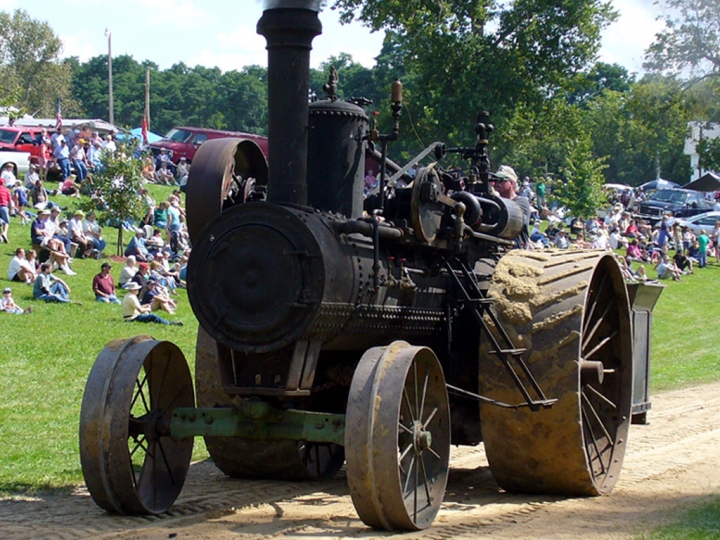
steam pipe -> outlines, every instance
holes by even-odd
[[[268,179],[268,201],[273,202],[306,205],[308,198],[307,194],[308,94],[311,45],[314,37],[322,33],[322,26],[318,16],[321,0],[266,0],[263,14],[257,25],[257,32],[266,38],[268,54],[268,132],[269,140]]]

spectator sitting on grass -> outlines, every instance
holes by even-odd
[[[102,229],[96,220],[95,213],[91,211],[87,213],[86,219],[83,222],[83,229],[86,237],[90,238],[92,240],[94,249],[96,250],[99,256],[104,250],[108,243],[102,238]]]
[[[127,286],[128,291],[122,302],[122,307],[123,317],[126,322],[138,322],[179,325],[181,326],[183,323],[179,321],[173,321],[171,322],[152,313],[150,313],[151,309],[149,305],[141,305],[138,299],[138,293],[142,287],[133,281]]]
[[[677,250],[673,258],[673,261],[676,267],[680,269],[684,274],[693,274],[693,263],[688,257],[684,255],[682,249],[677,249]]]
[[[157,311],[161,309],[170,314],[174,314],[177,306],[173,300],[171,300],[167,294],[166,290],[159,285],[156,280],[151,278],[147,280],[146,290],[140,302],[143,305],[149,305],[152,311]]]
[[[130,241],[124,252],[126,257],[133,256],[138,260],[136,261],[145,262],[153,258],[152,254],[148,251],[144,237],[144,229],[137,229],[134,236]]]
[[[12,289],[8,287],[4,289],[3,293],[2,300],[0,300],[0,310],[10,313],[15,314],[32,313],[33,309],[30,305],[27,310],[23,310],[20,306],[16,304],[12,296]]]
[[[671,278],[676,281],[681,281],[682,271],[675,266],[674,262],[672,262],[667,254],[663,254],[654,268],[657,270],[659,279],[666,279]]]
[[[15,252],[15,257],[12,258],[8,269],[8,280],[29,284],[36,280],[37,274],[33,265],[26,260],[25,255],[25,250],[22,248],[17,248]]]
[[[71,291],[69,287],[62,279],[58,278],[51,273],[51,263],[45,262],[40,267],[40,273],[35,281],[33,291],[33,297],[39,300],[43,300],[47,302],[56,302],[67,303],[71,302],[69,295]]]
[[[93,291],[98,302],[121,304],[115,293],[115,286],[113,278],[110,272],[112,266],[106,262],[101,265],[101,272],[94,277],[92,285]]]
[[[127,284],[131,282],[138,270],[136,263],[136,257],[131,255],[127,257],[126,261],[126,265],[121,271],[120,277],[118,282],[121,288],[126,288]]]

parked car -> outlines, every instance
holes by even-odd
[[[192,162],[196,152],[200,145],[207,140],[228,137],[250,139],[256,142],[267,157],[268,149],[268,141],[266,137],[256,135],[248,133],[183,126],[184,127],[175,127],[168,132],[163,139],[149,145],[154,155],[158,154],[162,148],[166,149],[170,155],[173,163],[177,164],[183,156],[188,162]]]
[[[29,168],[31,156],[28,152],[25,152],[13,150],[0,150],[0,170],[5,167],[5,164],[12,163],[15,176],[21,179],[25,175]]]
[[[0,128],[0,150],[13,150],[30,153],[34,157],[39,156],[40,148],[38,145],[34,145],[33,142],[40,133],[42,128],[30,127],[6,126]]]
[[[685,218],[672,218],[668,220],[668,225],[672,226],[676,223],[683,227],[688,227],[697,235],[699,235],[701,230],[705,230],[708,235],[714,228],[716,222],[720,221],[720,211],[712,211]]]
[[[714,204],[706,200],[704,193],[689,190],[679,189],[660,189],[650,196],[651,197],[639,204],[638,210],[635,216],[647,220],[653,224],[662,219],[664,215],[679,217],[688,217],[714,210]]]

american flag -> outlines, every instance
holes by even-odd
[[[56,130],[60,128],[62,128],[62,119],[61,104],[61,100],[59,97],[57,101],[56,118]]]

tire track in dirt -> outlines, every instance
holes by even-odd
[[[720,473],[715,452],[720,442],[720,383],[654,396],[649,426],[632,426],[623,474],[612,496],[583,499],[506,494],[492,480],[482,446],[453,448],[452,468],[445,502],[435,523],[426,531],[399,535],[371,531],[360,522],[354,512],[343,473],[335,480],[316,483],[294,483],[275,481],[241,481],[224,477],[211,463],[194,464],[178,503],[166,514],[156,517],[117,517],[105,513],[95,506],[85,489],[79,488],[71,493],[37,498],[0,501],[0,528],[5,538],[70,539],[82,538],[129,539],[184,538],[226,539],[277,538],[293,539],[354,537],[371,538],[401,538],[428,540],[489,537],[496,538],[628,538],[671,517],[673,510],[720,493]]]

